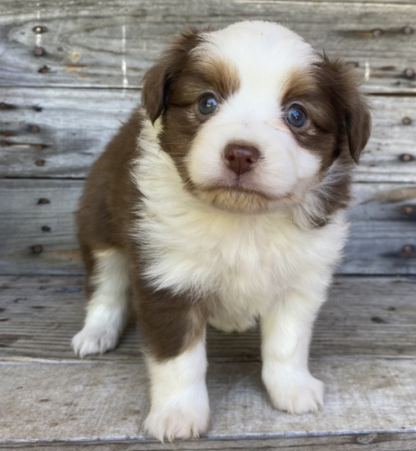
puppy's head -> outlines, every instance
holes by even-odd
[[[161,147],[171,156],[186,187],[196,196],[222,209],[241,212],[256,212],[269,210],[278,205],[301,203],[307,193],[320,184],[335,164],[342,166],[346,174],[353,161],[357,162],[369,136],[370,120],[367,106],[359,92],[352,69],[342,62],[318,55],[302,38],[280,25],[266,22],[241,22],[216,32],[198,32],[194,30],[182,34],[160,60],[145,74],[142,100],[151,122],[161,118],[162,131],[159,136]]]

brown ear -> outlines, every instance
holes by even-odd
[[[185,65],[190,51],[197,45],[200,40],[199,32],[192,27],[189,31],[186,31],[179,35],[169,49],[163,53],[158,62],[147,71],[143,78],[142,105],[146,110],[150,120],[154,123],[163,112],[165,110],[171,84],[179,76]]]
[[[321,68],[325,71],[332,89],[332,100],[333,106],[337,112],[342,123],[343,132],[348,141],[348,145],[351,156],[357,164],[361,153],[365,147],[370,136],[371,128],[371,119],[370,110],[364,96],[359,90],[359,83],[351,65],[337,59],[331,60],[324,54]]]
[[[368,105],[363,99],[362,95],[358,95],[356,101],[350,106],[350,110],[346,117],[346,125],[349,145],[351,156],[358,165],[359,158],[369,139],[371,131],[371,118]]]

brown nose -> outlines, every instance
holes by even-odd
[[[256,147],[252,146],[237,144],[228,144],[225,150],[224,157],[226,161],[229,168],[239,176],[244,173],[250,171],[255,164],[259,160],[260,153]]]

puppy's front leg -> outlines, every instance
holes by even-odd
[[[262,357],[263,361],[262,378],[275,408],[297,414],[318,410],[323,405],[324,385],[310,374],[308,367],[309,346],[314,322],[320,306],[325,299],[325,287],[314,289],[297,289],[292,289],[285,298],[279,301],[261,320],[262,344]]]
[[[205,319],[198,304],[184,304],[183,299],[179,299],[163,290],[146,296],[141,301],[139,312],[142,325],[141,329],[145,343],[147,356],[147,362],[150,379],[151,408],[145,423],[145,427],[147,432],[162,441],[166,438],[170,441],[176,438],[190,438],[197,437],[208,429],[210,408],[205,380],[207,364],[205,346]]]

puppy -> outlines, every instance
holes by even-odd
[[[308,352],[313,323],[325,298],[335,264],[339,262],[348,229],[344,211],[350,198],[351,171],[370,135],[370,116],[350,66],[318,54],[302,38],[279,24],[247,20],[218,31],[199,32],[195,30],[182,33],[144,77],[142,108],[135,111],[94,165],[88,177],[77,214],[78,236],[86,269],[86,292],[89,300],[84,328],[72,340],[73,349],[81,357],[114,349],[126,323],[129,297],[136,309],[151,382],[151,408],[145,423],[146,431],[160,440],[195,437],[207,430],[210,410],[205,379],[206,368],[205,331],[207,323],[225,331],[242,331],[260,322],[262,341],[262,377],[274,407],[292,413],[315,411],[323,404],[323,384],[308,371]]]

